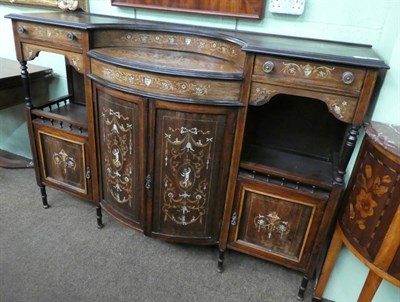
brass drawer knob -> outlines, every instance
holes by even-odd
[[[67,38],[69,41],[73,41],[75,39],[75,35],[71,32],[68,32],[67,34]]]
[[[18,34],[22,34],[26,32],[26,31],[25,27],[21,26],[18,26],[17,29]]]
[[[353,83],[355,78],[353,73],[348,71],[347,71],[343,73],[342,78],[343,83],[348,84],[349,84]]]
[[[266,73],[271,73],[273,71],[274,67],[274,63],[272,61],[268,61],[264,63],[263,66],[263,71]]]

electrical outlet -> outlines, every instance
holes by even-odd
[[[304,12],[305,0],[269,0],[269,11],[273,13],[288,14],[296,15],[300,15]]]

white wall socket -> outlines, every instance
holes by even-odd
[[[269,0],[269,11],[273,13],[288,14],[296,15],[300,15],[304,12],[305,0]]]

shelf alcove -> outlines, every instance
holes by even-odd
[[[265,104],[261,106],[249,106],[243,149],[240,167],[247,170],[273,175],[298,181],[306,178],[309,184],[330,188],[333,181],[333,166],[336,162],[346,133],[347,125],[334,117],[323,102],[315,99],[282,94],[278,94]]]

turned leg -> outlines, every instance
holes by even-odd
[[[47,197],[46,190],[45,186],[40,186],[41,198],[42,198],[43,208],[46,209],[50,207],[47,201]]]
[[[305,276],[303,276],[303,278],[301,282],[301,285],[300,285],[297,297],[298,300],[303,300],[304,298],[304,294],[308,284],[309,280],[309,278]]]
[[[218,264],[217,271],[220,273],[222,273],[224,269],[223,267],[224,257],[225,250],[223,249],[219,249],[218,260]]]
[[[347,166],[353,153],[357,140],[360,126],[358,126],[352,125],[347,137],[342,153],[341,158],[339,165],[338,174],[335,180],[340,183],[343,183],[343,181]]]
[[[104,227],[104,225],[102,221],[102,211],[100,206],[97,206],[96,209],[97,221],[97,225],[98,229],[100,229]]]

